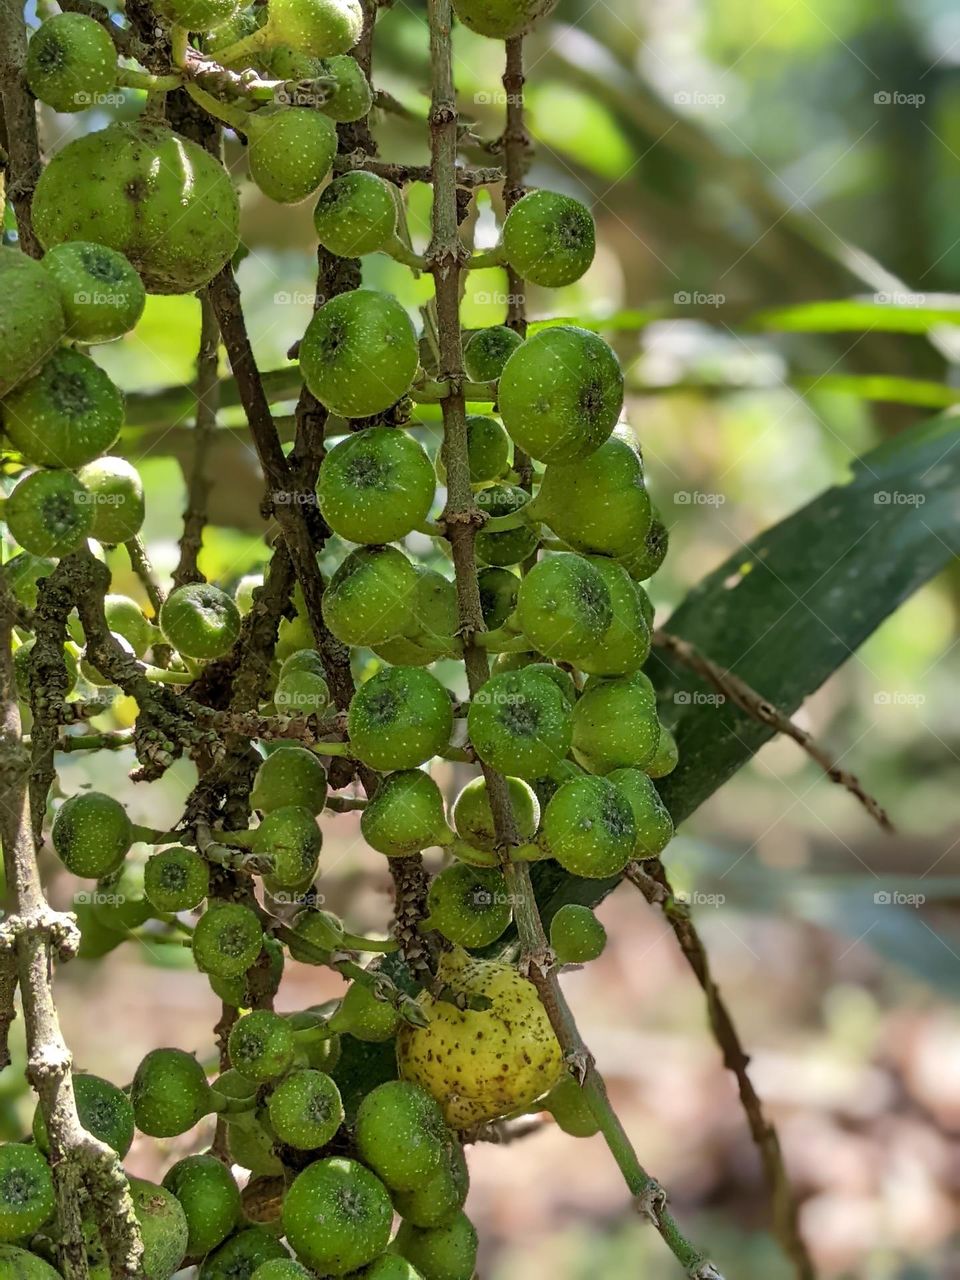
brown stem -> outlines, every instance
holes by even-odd
[[[666,650],[683,664],[694,671],[753,719],[794,740],[823,770],[830,779],[853,794],[880,827],[891,834],[895,828],[884,808],[864,787],[856,775],[840,767],[809,733],[802,729],[785,713],[733,673],[713,661],[680,636],[658,630],[653,634],[653,644]]]
[[[187,489],[187,505],[183,517],[179,562],[173,576],[174,587],[203,580],[198,568],[198,559],[202,544],[203,531],[207,522],[207,502],[211,483],[207,470],[208,458],[215,434],[219,397],[218,361],[219,355],[219,329],[211,302],[205,291],[199,295],[201,310],[201,329],[197,361],[194,448]]]
[[[21,248],[32,257],[40,258],[42,251],[33,229],[31,211],[33,194],[42,169],[38,136],[35,102],[27,86],[24,74],[27,50],[27,38],[22,5],[18,0],[0,0],[0,95],[8,160],[7,167],[6,193],[14,208]]]
[[[372,172],[399,186],[414,182],[432,182],[433,166],[396,163],[372,158],[362,151],[348,153],[337,157],[334,167],[338,173],[360,168]],[[455,181],[458,186],[471,189],[482,186],[493,186],[503,181],[504,173],[500,167],[479,167],[455,165]]]
[[[785,1166],[777,1132],[764,1113],[763,1105],[748,1075],[749,1059],[727,1006],[712,975],[707,952],[685,904],[677,902],[665,870],[657,859],[641,863],[631,863],[624,875],[643,895],[649,903],[661,909],[671,927],[685,957],[705,994],[710,1028],[723,1056],[724,1065],[736,1078],[741,1102],[753,1140],[758,1149],[771,1201],[775,1231],[787,1256],[791,1259],[798,1280],[814,1280],[815,1269],[799,1229],[797,1204]]]

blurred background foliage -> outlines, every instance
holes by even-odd
[[[598,258],[580,283],[555,293],[530,292],[531,315],[595,320],[617,347],[629,375],[629,419],[642,445],[651,489],[671,532],[671,552],[653,587],[660,625],[702,577],[825,489],[849,481],[853,460],[890,438],[918,431],[933,409],[956,401],[960,271],[960,12],[944,0],[672,0],[564,0],[527,45],[529,123],[537,146],[528,181],[585,199],[598,221]],[[887,837],[789,741],[773,740],[687,821],[664,858],[675,884],[686,891],[753,1059],[752,1074],[777,1121],[802,1204],[802,1225],[824,1276],[909,1280],[960,1275],[956,1235],[960,1189],[960,991],[957,587],[954,565],[914,592],[803,706],[797,717],[887,808],[900,833]],[[602,960],[569,980],[572,1000],[644,1161],[670,1188],[679,1210],[731,1277],[774,1280],[789,1273],[770,1236],[766,1197],[733,1088],[706,1033],[702,999],[661,920],[625,884],[600,908],[612,941]],[[658,1239],[632,1215],[602,1146],[545,1129],[522,1144],[475,1152],[470,1208],[484,1240],[481,1274],[491,1280],[566,1280],[675,1275]],[[124,1080],[147,1048],[173,1042],[207,1054],[215,1011],[206,983],[171,955],[128,949],[59,974],[67,1029],[81,1065]],[[145,537],[161,575],[174,567],[190,434],[189,398],[147,395],[191,381],[200,313],[194,298],[152,298],[138,330],[96,356],[132,396],[124,449],[140,465],[150,500]],[[228,158],[245,197],[240,285],[260,366],[282,370],[314,304],[312,208],[274,206],[247,183],[242,148],[231,139]],[[267,559],[259,470],[238,410],[225,407],[212,461],[215,486],[201,564],[208,577],[229,585]],[[406,109],[378,115],[380,152],[392,160],[424,162],[428,67],[423,12],[401,1],[380,14],[374,80]],[[383,927],[390,916],[386,873],[362,847],[353,815],[342,815],[327,830],[324,891],[353,927]],[[501,46],[458,29],[456,66],[468,159],[483,163],[502,123]],[[63,790],[95,783],[128,800],[135,821],[164,823],[192,783],[182,761],[160,784],[126,787],[123,758],[64,759]],[[503,320],[507,284],[499,270],[471,274],[462,317],[469,328]],[[763,311],[858,297],[870,304],[824,325],[758,323]],[[365,281],[393,291],[416,313],[431,287],[389,260],[365,260]],[[292,967],[280,998],[292,1008],[335,992],[337,979]],[[107,112],[42,119],[48,149],[108,120]],[[466,231],[480,247],[494,242],[499,205],[485,193]],[[409,189],[410,229],[418,246],[428,236],[428,189]],[[0,1099],[7,1134],[22,1127],[27,1101],[13,1089]],[[122,556],[113,557],[114,589],[139,594]],[[852,598],[872,590],[865,565],[847,581]],[[137,1172],[152,1172],[153,1145],[132,1157]],[[65,902],[73,887],[55,880],[52,894]],[[437,421],[424,419],[423,440],[436,439]],[[960,516],[956,484],[942,499]],[[132,92],[118,114],[141,109]]]

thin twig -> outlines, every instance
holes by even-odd
[[[6,141],[7,165],[6,195],[13,205],[21,248],[33,258],[41,257],[41,248],[33,230],[31,211],[32,197],[42,169],[39,145],[35,102],[27,86],[24,72],[27,50],[27,34],[20,0],[0,0],[0,97]]]
[[[694,671],[753,719],[792,739],[819,765],[830,779],[853,794],[879,826],[889,833],[895,832],[895,828],[884,808],[864,787],[856,775],[839,766],[808,732],[799,727],[788,715],[733,673],[707,657],[688,641],[679,636],[657,629],[653,635],[653,643],[673,655],[684,665]]]
[[[204,290],[199,296],[201,311],[201,326],[197,365],[196,388],[196,411],[193,438],[194,447],[187,487],[187,503],[183,518],[179,562],[172,578],[175,587],[202,580],[198,565],[204,529],[207,522],[207,503],[210,487],[207,465],[216,427],[219,381],[218,377],[219,329],[212,305]]]
[[[353,152],[336,157],[334,167],[337,172],[344,172],[356,169],[363,169],[374,173],[399,186],[414,182],[431,183],[433,171],[431,165],[417,165],[397,163],[373,159],[363,152]],[[493,186],[503,181],[504,173],[500,167],[479,167],[456,165],[454,169],[454,181],[457,186],[470,189],[482,186]]]
[[[682,952],[705,994],[710,1028],[723,1056],[724,1065],[736,1078],[741,1102],[753,1140],[758,1149],[771,1201],[775,1232],[786,1254],[791,1260],[798,1280],[815,1280],[815,1268],[799,1229],[797,1203],[784,1162],[777,1130],[765,1115],[762,1102],[751,1081],[747,1070],[750,1060],[744,1048],[730,1012],[712,975],[707,952],[685,904],[677,901],[665,870],[658,859],[629,864],[624,877],[638,889],[649,903],[661,909],[676,937]]]

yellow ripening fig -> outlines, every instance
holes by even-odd
[[[534,986],[509,964],[475,958],[458,946],[441,956],[438,985],[445,985],[452,994],[489,1001],[489,1007],[461,1009],[449,999],[439,1000],[425,992],[420,1001],[430,1021],[425,1028],[404,1024],[398,1034],[398,1059],[402,1076],[425,1087],[440,1102],[446,1122],[455,1129],[468,1129],[521,1109],[552,1087],[563,1071],[562,1051]]]

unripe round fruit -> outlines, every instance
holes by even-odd
[[[301,1264],[290,1258],[279,1258],[260,1264],[252,1274],[250,1280],[312,1280],[311,1274]]]
[[[494,630],[503,626],[514,612],[520,583],[518,575],[505,568],[488,566],[481,569],[477,576],[482,616],[487,630]]]
[[[521,525],[514,529],[492,532],[480,529],[476,536],[475,545],[477,559],[484,564],[503,567],[518,564],[527,559],[536,549],[540,540],[536,526]],[[479,508],[492,518],[512,514],[530,501],[529,495],[520,487],[506,483],[495,483],[477,494],[476,500]]]
[[[253,1175],[266,1177],[281,1176],[284,1171],[284,1165],[274,1151],[274,1138],[259,1121],[252,1120],[245,1123],[234,1123],[228,1127],[227,1146],[231,1162],[249,1170]],[[227,1274],[232,1276],[233,1272],[228,1270]],[[245,1269],[240,1274],[247,1274]],[[247,1267],[254,1264],[246,1263]]]
[[[4,431],[16,449],[29,461],[42,466],[75,469],[103,454],[117,439],[123,420],[123,396],[104,371],[87,356],[68,348],[61,348],[53,354],[38,374],[11,392],[3,402],[2,416]]]
[[[185,1255],[188,1234],[186,1221],[181,1206],[172,1194],[156,1184],[137,1178],[129,1178],[130,1192],[144,1247],[138,1274],[145,1280],[169,1280],[180,1267]],[[90,1280],[110,1280],[112,1268],[96,1221],[89,1219],[85,1231]]]
[[[30,38],[25,71],[28,86],[36,97],[59,112],[70,113],[86,110],[115,87],[117,79],[117,52],[108,32],[93,18],[76,13],[60,13],[46,19]]]
[[[347,541],[370,544],[388,543],[403,538],[426,519],[435,494],[435,473],[422,446],[403,429],[371,427],[347,436],[327,453],[321,465],[317,489],[321,512],[332,530]]]
[[[266,975],[258,971],[253,975],[245,973],[228,978],[207,974],[211,989],[218,997],[233,1008],[248,1008],[265,993],[275,995],[279,987],[283,973],[285,957],[282,945],[269,935],[263,935],[263,949],[269,959]]]
[[[155,631],[136,602],[126,595],[108,594],[104,599],[104,610],[107,624],[110,630],[126,639],[137,656],[141,658],[154,641]]]
[[[144,869],[144,889],[149,900],[159,912],[177,912],[191,910],[197,907],[207,895],[209,888],[209,869],[205,860],[194,850],[181,847],[171,847],[158,852],[149,858]]]
[[[533,647],[546,656],[562,661],[575,662],[596,647],[613,620],[612,602],[609,589],[603,576],[588,560],[575,554],[562,553],[537,561],[522,580],[517,601],[517,623]]]
[[[266,814],[254,834],[251,847],[254,855],[272,862],[270,878],[275,885],[285,888],[296,887],[315,873],[322,844],[322,834],[311,807],[289,805],[274,809]]]
[[[162,1182],[163,1187],[175,1196],[183,1209],[188,1229],[187,1256],[194,1258],[204,1257],[233,1231],[242,1215],[240,1191],[228,1168],[215,1155],[195,1154],[180,1160],[167,1171]]]
[[[237,0],[158,0],[154,8],[170,23],[186,28],[190,31],[203,31],[216,27],[230,19],[238,7]]]
[[[297,1256],[309,1267],[325,1275],[341,1276],[366,1264],[382,1253],[389,1241],[393,1212],[389,1196],[382,1182],[371,1172],[356,1161],[342,1158],[331,1158],[315,1162],[297,1176],[287,1191],[282,1210],[284,1233]]]
[[[644,764],[644,771],[652,778],[659,778],[669,775],[676,767],[679,760],[679,755],[676,741],[670,729],[661,723],[659,729],[659,735],[657,747],[653,756]]]
[[[332,96],[321,107],[322,112],[335,121],[343,123],[361,119],[369,113],[373,100],[372,90],[368,80],[357,60],[347,54],[336,54],[318,61],[318,75],[333,77],[337,83]]]
[[[396,1254],[388,1253],[381,1256],[358,1274],[357,1280],[423,1280],[421,1273],[415,1269],[410,1262]]]
[[[494,381],[499,379],[507,360],[514,350],[522,344],[523,340],[519,334],[503,325],[498,325],[476,331],[468,341],[464,350],[464,367],[468,379],[478,382]]]
[[[344,928],[338,917],[331,912],[308,907],[298,913],[291,924],[293,934],[288,943],[290,957],[302,963],[320,965],[331,951],[338,949],[342,944]],[[318,957],[317,951],[324,954]]]
[[[367,765],[379,771],[414,768],[447,749],[453,727],[453,708],[447,691],[433,675],[423,669],[408,667],[383,668],[356,690],[349,708],[347,726],[352,752]]]
[[[137,1068],[130,1093],[137,1128],[150,1137],[171,1137],[185,1132],[211,1111],[212,1095],[203,1068],[192,1055],[175,1048],[160,1048],[147,1054]]]
[[[355,45],[362,31],[363,13],[359,0],[269,0],[268,25],[275,43],[285,44],[298,52],[322,58],[337,54],[344,54]]]
[[[625,675],[638,671],[650,654],[651,638],[641,596],[642,589],[637,586],[618,562],[602,556],[591,556],[588,561],[600,574],[609,590],[612,607],[612,620],[595,647],[580,655],[576,663],[583,672],[600,675]]]
[[[446,844],[451,836],[446,823],[442,793],[434,780],[420,769],[412,768],[392,773],[385,777],[361,814],[360,825],[362,834],[371,847],[389,857],[405,857],[437,844]]]
[[[437,1170],[445,1150],[446,1134],[442,1113],[434,1097],[417,1084],[396,1080],[379,1085],[363,1099],[358,1110],[355,1125],[355,1139],[360,1157],[392,1191],[410,1191]]]
[[[455,584],[437,571],[415,564],[417,579],[411,602],[411,614],[403,635],[377,645],[374,650],[392,665],[426,666],[441,652],[450,653],[457,643],[455,636],[459,623],[458,603]]]
[[[192,948],[195,961],[200,971],[224,978],[239,977],[256,961],[263,944],[263,932],[259,921],[253,911],[237,903],[222,903],[215,906],[210,905],[198,921],[193,934]]]
[[[501,936],[510,923],[512,913],[506,881],[502,872],[495,868],[474,866],[459,862],[446,867],[431,882],[427,900],[428,915],[423,924],[424,928],[436,930],[450,941],[467,948],[483,948]]]
[[[398,548],[387,546],[364,546],[353,551],[342,562],[333,575],[323,596],[322,609],[325,623],[336,638],[351,646],[373,646],[404,636],[412,628],[414,605],[419,579],[415,566]]]
[[[382,412],[407,394],[420,363],[415,330],[403,306],[391,296],[375,290],[360,288],[335,296],[314,312],[301,342],[299,357],[304,379],[309,389],[330,412],[349,418],[364,417]]]
[[[132,824],[122,805],[110,796],[97,792],[86,792],[74,796],[65,801],[56,814],[51,833],[54,848],[64,865],[75,875],[86,878],[98,879],[111,873],[121,864],[133,840]]]
[[[90,535],[106,545],[115,545],[128,541],[138,534],[143,524],[145,509],[142,481],[136,468],[124,459],[117,457],[101,457],[89,463],[78,471],[78,479],[89,496],[83,500],[91,507],[93,523]]]
[[[560,964],[582,964],[597,958],[603,951],[607,939],[606,930],[589,908],[578,904],[568,903],[559,908],[550,923],[550,944]]]
[[[121,1159],[128,1153],[134,1137],[134,1118],[132,1106],[126,1094],[110,1082],[98,1076],[77,1072],[73,1077],[74,1090],[79,1118],[84,1128],[115,1151]],[[38,1105],[34,1115],[32,1129],[34,1139],[40,1152],[49,1153],[49,1142],[42,1112]]]
[[[40,580],[50,575],[56,567],[56,561],[27,553],[22,551],[0,567],[0,572],[17,601],[30,610],[36,609],[38,601],[38,584]]]
[[[464,1206],[469,1187],[469,1175],[462,1145],[448,1129],[440,1163],[436,1170],[410,1191],[394,1193],[394,1208],[402,1218],[416,1226],[426,1228],[444,1225]]]
[[[273,700],[278,711],[291,716],[322,715],[330,706],[330,693],[328,684],[324,677],[313,672],[292,670],[285,674],[281,674],[276,686]]]
[[[552,463],[546,467],[531,510],[551,528],[558,537],[578,551],[618,557],[632,555],[648,534],[652,519],[651,503],[645,487],[642,463],[634,446],[617,431],[588,457],[571,463]]]
[[[112,681],[98,670],[85,652],[79,663],[79,671],[87,681],[97,687],[111,687]],[[112,637],[126,655],[131,658],[135,656],[132,645],[123,637],[116,633],[112,633]]]
[[[92,904],[93,918],[103,927],[120,933],[125,938],[151,918],[153,912],[144,892],[144,875],[142,865],[132,860],[124,863],[116,872],[98,882],[95,900]]]
[[[322,1147],[331,1140],[343,1122],[344,1110],[339,1091],[330,1076],[321,1071],[305,1069],[293,1072],[278,1084],[268,1098],[268,1113],[271,1126],[280,1141],[299,1150],[309,1150]]]
[[[467,450],[471,484],[484,485],[500,479],[509,469],[511,444],[509,437],[497,419],[484,414],[470,414],[466,416],[467,436]],[[445,482],[446,470],[441,451],[437,453],[436,468],[438,477]]]
[[[618,875],[633,857],[637,834],[632,809],[626,797],[614,784],[603,778],[583,775],[563,782],[544,809],[542,828],[542,840],[550,855],[569,873],[587,878],[601,878]]]
[[[625,795],[633,810],[637,834],[635,857],[642,858],[657,856],[666,846],[675,833],[671,816],[649,776],[639,768],[622,768],[611,771],[607,776]]]
[[[554,682],[541,672],[528,673],[527,669],[495,675],[480,689],[471,701],[467,721],[470,740],[481,759],[497,771],[531,780],[543,776],[564,759],[570,748],[572,729],[571,712],[566,700]]]
[[[336,130],[330,119],[315,110],[301,107],[274,107],[252,115],[246,129],[249,141],[248,160],[250,176],[259,189],[272,200],[285,204],[299,203],[315,192],[329,172],[336,152]]]
[[[159,624],[167,641],[184,656],[197,659],[213,659],[227,653],[239,636],[241,619],[236,605],[227,593],[209,583],[190,583],[173,590],[162,605],[159,616]]]
[[[426,991],[418,1000],[430,1019],[426,1028],[405,1024],[399,1029],[397,1045],[401,1076],[424,1086],[441,1104],[447,1124],[456,1129],[466,1129],[510,1113],[529,1104],[553,1085],[563,1068],[562,1053],[535,987],[508,964],[474,958],[458,947],[441,955],[438,978],[460,997],[480,996],[490,1002],[484,1009],[461,1009],[448,1000],[438,1001]]]
[[[75,240],[95,241],[125,254],[151,293],[194,293],[213,277],[238,248],[239,202],[224,167],[199,145],[155,123],[140,121],[133,124],[115,124],[72,141],[52,158],[40,176],[32,206],[34,229],[44,249]]]
[[[208,53],[216,53],[227,48],[242,39],[253,34],[260,28],[261,20],[266,21],[266,8],[259,8],[255,11],[245,10],[235,11],[225,20],[217,24],[210,30],[206,32],[203,38],[203,50]],[[257,67],[264,63],[262,59],[257,61]]]
[[[320,653],[312,648],[306,648],[293,651],[283,661],[280,668],[280,679],[294,672],[306,672],[323,677],[325,676],[325,668],[324,661]]]
[[[281,1077],[292,1064],[296,1047],[292,1028],[287,1020],[269,1010],[256,1010],[239,1018],[229,1033],[228,1048],[232,1067],[250,1080],[262,1083]]]
[[[401,1017],[392,1005],[377,999],[363,983],[354,981],[348,989],[339,1007],[330,1020],[329,1025],[332,1030],[349,1034],[358,1040],[370,1043],[377,1043],[391,1039],[395,1035]]]
[[[425,1229],[418,1228],[407,1222],[402,1223],[393,1246],[416,1267],[426,1280],[472,1280],[476,1263],[478,1243],[476,1228],[461,1210],[451,1221],[441,1227]]]
[[[589,211],[581,202],[559,193],[537,190],[527,194],[511,208],[503,225],[502,244],[506,259],[520,277],[542,287],[557,288],[573,283],[583,275],[592,263],[596,246],[594,221]]]
[[[492,853],[497,848],[497,837],[485,778],[478,776],[465,785],[454,802],[452,817],[458,835],[477,849]],[[540,807],[535,794],[527,783],[516,777],[506,777],[511,807],[518,833],[523,840],[529,840],[536,832],[540,818]]]
[[[382,250],[396,231],[397,204],[388,184],[377,175],[361,170],[355,170],[335,178],[322,192],[314,213],[314,224],[320,244],[331,253],[344,257],[357,257]],[[351,57],[351,65],[357,65]]]
[[[281,662],[295,652],[312,647],[315,641],[312,627],[307,612],[305,601],[299,583],[296,583],[292,595],[292,602],[295,612],[294,617],[290,619],[283,617],[280,622],[275,655]]]
[[[654,575],[661,566],[668,550],[669,532],[661,519],[654,513],[650,528],[639,550],[619,557],[632,578],[642,583]]]
[[[250,797],[251,806],[265,813],[291,806],[303,807],[313,814],[320,814],[326,801],[328,787],[326,773],[318,757],[312,752],[300,746],[290,746],[275,750],[266,758],[256,774]]]
[[[92,533],[94,511],[88,490],[71,472],[62,470],[48,471],[31,472],[17,482],[4,508],[3,517],[14,540],[26,551],[38,556],[60,558],[78,549]]]
[[[65,331],[65,322],[59,288],[41,265],[21,251],[10,247],[0,247],[0,291],[4,298],[4,306],[0,314],[0,396],[4,396],[23,379],[29,377],[52,354]]]
[[[573,754],[579,764],[592,773],[605,774],[615,769],[627,767],[643,767],[656,750],[659,739],[659,724],[653,687],[642,671],[628,676],[599,680],[588,685],[573,712]]]
[[[200,1268],[198,1280],[247,1280],[262,1263],[273,1260],[288,1259],[288,1252],[276,1237],[263,1227],[246,1227],[225,1241],[219,1248],[205,1258]],[[230,1142],[234,1138],[231,1131]],[[282,1170],[278,1160],[276,1165]]]
[[[591,1137],[599,1131],[599,1125],[585,1099],[583,1090],[572,1076],[565,1074],[557,1083],[540,1105],[552,1115],[561,1129],[566,1133],[578,1137]]]
[[[0,1241],[13,1241],[34,1233],[50,1218],[56,1207],[51,1173],[48,1164],[34,1147],[18,1143],[6,1143],[0,1147]]]
[[[498,402],[503,423],[516,444],[534,458],[545,463],[574,461],[589,456],[611,435],[623,404],[623,375],[612,349],[594,333],[571,326],[556,326],[539,331],[509,357],[498,384]]]
[[[0,1280],[62,1280],[61,1274],[41,1258],[14,1245],[2,1244],[0,1248]]]
[[[142,280],[124,255],[104,245],[86,241],[74,241],[55,246],[43,257],[42,264],[58,283],[70,338],[85,344],[104,343],[120,337],[135,327],[144,310],[146,295]]]
[[[458,0],[454,6],[457,17],[464,25],[476,33],[498,40],[503,40],[527,32],[539,20],[549,15],[555,7],[556,0],[499,0]]]

